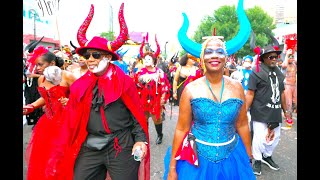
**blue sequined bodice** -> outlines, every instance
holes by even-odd
[[[211,99],[201,97],[199,98],[195,98],[191,100],[191,104],[193,113],[193,119],[194,123],[191,129],[192,132],[197,139],[210,143],[222,143],[227,142],[235,136],[235,139],[229,144],[221,146],[211,146],[202,144],[197,142],[197,149],[198,153],[213,162],[218,162],[223,159],[228,157],[236,145],[238,141],[238,136],[236,133],[236,120],[240,111],[243,101],[240,99],[235,98],[231,98],[221,103],[216,102]]]

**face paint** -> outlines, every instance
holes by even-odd
[[[106,66],[107,67],[110,60],[111,59],[109,59],[105,57],[99,62],[98,66],[95,67],[92,71],[92,72],[96,74],[97,73],[99,73],[105,70]]]
[[[147,55],[148,56],[145,56],[143,60],[143,64],[146,66],[152,66],[153,64],[153,58],[151,56]]]

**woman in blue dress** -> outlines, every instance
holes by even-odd
[[[251,30],[249,22],[245,15],[237,14],[244,19],[240,20],[240,30],[237,35],[238,42],[224,42],[217,37],[213,36],[207,39],[202,45],[196,46],[192,44],[190,39],[185,40],[186,36],[181,35],[183,27],[180,30],[178,35],[180,43],[185,50],[195,56],[200,58],[201,67],[205,75],[189,83],[182,92],[179,109],[179,115],[172,146],[168,148],[164,161],[165,166],[164,179],[173,180],[181,179],[182,180],[239,180],[243,179],[247,180],[256,179],[251,166],[250,160],[252,157],[250,135],[247,116],[244,91],[241,83],[228,77],[223,75],[223,68],[226,62],[226,56],[232,54],[237,51],[244,45],[248,38]],[[185,14],[184,21],[187,19]],[[186,32],[187,28],[183,30]]]

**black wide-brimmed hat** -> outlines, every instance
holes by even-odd
[[[260,53],[260,55],[261,57],[266,54],[269,53],[274,52],[278,54],[276,55],[280,55],[282,53],[281,49],[280,51],[278,46],[271,45],[267,45],[266,47],[261,48]]]
[[[280,50],[279,49],[279,43],[276,38],[272,35],[270,30],[267,30],[265,33],[271,38],[272,42],[272,44],[269,44],[262,48],[261,48],[258,46],[256,46],[255,39],[255,34],[253,31],[251,32],[250,47],[254,52],[257,56],[256,65],[257,72],[259,72],[259,61],[260,61],[264,62],[263,58],[262,58],[265,54],[273,52],[277,53],[277,55],[279,55],[283,52]]]
[[[275,37],[268,31],[266,31],[266,34],[271,38],[272,42],[272,44],[269,44],[264,47],[260,48],[259,46],[256,46],[255,41],[255,33],[252,31],[251,33],[250,46],[256,54],[260,56],[261,57],[266,54],[269,53],[274,52],[278,54],[276,55],[280,55],[282,52],[283,51],[279,50],[279,43]],[[263,58],[260,58],[261,61],[263,61]]]

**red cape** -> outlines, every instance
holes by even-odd
[[[92,98],[92,90],[99,78],[98,84],[99,90],[103,90],[105,95],[104,97],[104,101],[106,105],[120,98],[121,98],[127,107],[140,124],[146,135],[149,143],[149,136],[147,122],[143,113],[142,106],[139,99],[136,87],[133,81],[129,76],[125,75],[120,68],[110,63],[108,68],[105,74],[99,77],[96,76],[89,71],[72,84],[70,88],[70,94],[68,104],[64,113],[65,120],[62,129],[61,135],[55,143],[56,148],[53,150],[52,155],[53,162],[59,159],[59,163],[57,167],[57,179],[62,179],[73,180],[73,170],[76,158],[79,152],[81,146],[85,139],[86,139],[87,133],[86,129],[90,113]],[[140,164],[139,173],[139,179],[148,180],[150,179],[150,146],[147,144],[147,155]]]

